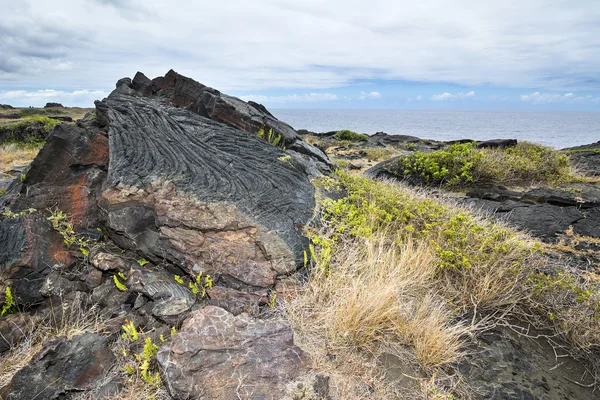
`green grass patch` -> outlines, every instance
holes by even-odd
[[[584,153],[593,153],[600,154],[600,148],[590,148],[588,149],[577,149],[567,150],[567,153],[571,154]]]
[[[443,185],[449,187],[458,187],[484,183],[503,184],[525,184],[544,183],[552,185],[572,181],[574,178],[567,155],[546,146],[526,142],[522,142],[513,147],[502,149],[478,149],[475,143],[455,144],[430,153],[417,152],[400,160],[395,167],[397,174],[405,176],[417,183]]]
[[[34,145],[38,145],[43,142],[43,138],[40,136],[40,132],[44,138],[60,121],[44,116],[35,115],[33,116],[29,116],[17,121],[8,124],[0,125],[0,141],[3,143],[18,142]]]
[[[339,130],[335,135],[335,136],[338,140],[345,141],[354,142],[365,141],[368,139],[368,135],[359,133],[353,131],[347,130]]]

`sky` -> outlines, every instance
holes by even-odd
[[[70,106],[92,107],[93,101],[107,96],[118,79],[141,71],[151,78],[163,75],[170,69],[244,100],[254,100],[274,109],[319,108],[346,109],[523,109],[600,111],[600,0],[418,0],[359,0],[188,1],[128,0],[0,0],[0,102],[20,106],[41,106],[50,101]]]

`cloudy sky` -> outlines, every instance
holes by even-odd
[[[152,79],[172,69],[225,92],[275,108],[522,109],[600,110],[600,1],[596,0],[385,0],[271,0],[172,1],[145,0],[0,0],[0,103],[40,106],[51,100],[68,105],[91,106],[93,100],[106,96],[120,77],[133,76],[139,69]]]

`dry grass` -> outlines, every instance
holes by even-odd
[[[516,315],[525,316],[539,327],[551,329],[570,341],[574,353],[600,345],[600,325],[596,316],[598,295],[578,277],[565,270],[566,278],[547,278],[538,271],[547,263],[536,241],[488,219],[471,214],[469,210],[397,184],[381,182],[341,173],[339,183],[326,179],[317,184],[330,190],[341,184],[348,196],[341,200],[321,199],[322,228],[313,235],[315,265],[308,281],[285,306],[295,331],[298,343],[310,356],[317,371],[331,375],[335,398],[423,398],[452,399],[453,394],[467,399],[470,395],[453,366],[463,355],[465,344],[482,330]],[[403,360],[416,385],[410,393],[397,393],[398,389],[384,379],[384,369],[377,359],[382,352],[394,352]],[[577,295],[586,299],[576,300]]]
[[[333,377],[337,398],[374,398],[362,392],[368,387],[377,392],[369,394],[378,398],[399,398],[395,388],[384,381],[382,369],[376,365],[377,355],[384,351],[399,354],[402,359],[412,359],[414,373],[424,370],[431,371],[457,360],[461,355],[461,347],[465,338],[477,327],[453,321],[458,315],[441,295],[435,293],[436,260],[423,243],[408,243],[398,246],[390,246],[388,235],[379,235],[371,239],[347,242],[339,245],[330,262],[331,272],[316,268],[311,278],[292,301],[286,305],[300,344],[313,357],[314,364]],[[335,354],[336,361],[327,360],[326,354]],[[417,393],[413,392],[404,398],[416,398]]]
[[[68,306],[66,302],[52,310],[42,319],[30,325],[23,341],[7,352],[0,360],[0,388],[6,386],[17,372],[31,361],[33,357],[42,347],[45,340],[52,337],[64,336],[68,338],[88,332],[93,332],[97,333],[103,330],[104,325],[99,315],[99,310],[95,307],[87,307],[87,300],[79,296]]]
[[[364,149],[368,159],[375,161],[382,161],[390,158],[401,153],[399,150],[391,146],[385,146],[387,147],[370,148]]]
[[[89,307],[86,295],[78,295],[74,301],[63,303],[56,308],[52,308],[48,314],[41,319],[33,319],[23,340],[0,358],[0,388],[5,387],[17,372],[29,363],[34,356],[41,350],[45,341],[49,338],[63,336],[70,338],[88,332],[103,334],[107,332],[107,321],[102,318],[100,311],[95,305]],[[99,392],[103,384],[116,380],[123,380],[125,383],[120,394],[108,398],[118,400],[144,400],[148,399],[161,400],[170,400],[171,398],[163,385],[152,385],[147,383],[137,374],[126,376],[124,365],[131,364],[134,359],[132,354],[124,355],[122,350],[129,347],[127,342],[120,338],[115,342],[111,344],[111,348],[117,359],[116,363],[106,374],[95,388],[75,395],[72,399],[83,400],[94,400],[100,397]]]
[[[27,146],[14,143],[6,144],[0,145],[0,175],[4,172],[16,166],[28,165],[37,155],[41,147],[40,145],[29,145]]]

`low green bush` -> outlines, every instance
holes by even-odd
[[[359,133],[353,131],[347,130],[340,130],[335,135],[338,140],[348,141],[353,142],[366,141],[368,137],[368,135]]]
[[[35,115],[33,116],[29,116],[17,121],[8,124],[0,125],[0,142],[5,143],[13,142],[26,143],[38,143],[43,141],[43,138],[61,121],[44,116]]]
[[[483,183],[506,184],[530,184],[537,183],[556,184],[566,182],[574,179],[569,161],[567,156],[551,148],[536,144],[526,142],[522,142],[513,147],[502,149],[478,149],[475,143],[455,144],[430,153],[416,152],[400,160],[395,167],[397,173],[417,182],[427,184],[439,184],[451,187],[457,187]]]

